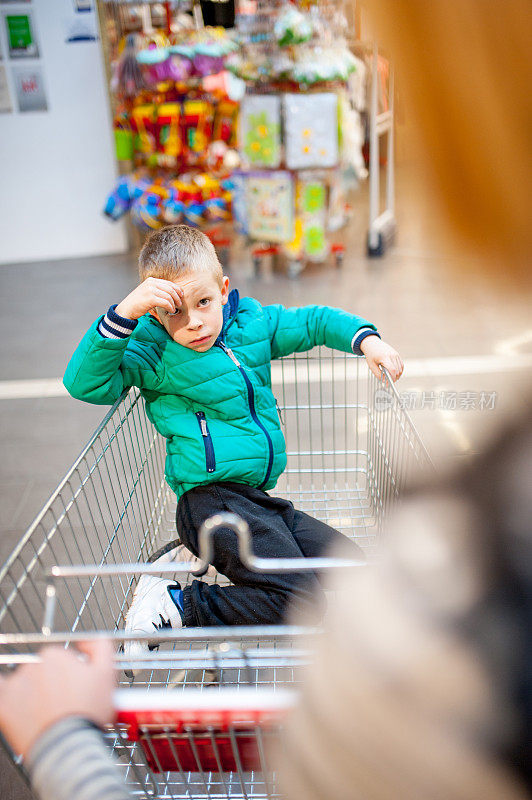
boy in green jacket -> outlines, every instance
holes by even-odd
[[[286,448],[271,387],[270,360],[321,345],[366,356],[370,370],[379,377],[379,364],[387,368],[395,381],[404,369],[398,352],[382,341],[373,324],[341,310],[320,306],[284,309],[281,305],[262,306],[253,298],[239,298],[237,290],[230,291],[212,244],[203,233],[180,224],[155,231],[146,242],[139,257],[140,285],[92,325],[70,360],[63,382],[73,397],[93,403],[113,404],[128,387],[137,386],[144,396],[148,417],[167,441],[165,476],[178,498],[176,523],[181,546],[163,554],[162,560],[183,560],[183,546],[197,555],[199,529],[208,516],[228,510],[244,518],[250,527],[254,554],[264,557],[318,557],[338,539],[352,547],[353,558],[362,556],[358,548],[337,531],[294,508],[291,502],[268,495],[286,466]],[[163,626],[274,624],[283,621],[290,601],[315,605],[319,589],[315,573],[267,574],[253,573],[239,562],[236,536],[230,529],[220,529],[214,536],[212,565],[234,583],[223,587],[196,580],[184,589],[175,581],[147,575],[140,578],[126,621],[126,630],[145,634]],[[131,658],[144,647],[134,641],[126,650]]]

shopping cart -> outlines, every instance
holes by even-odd
[[[180,581],[190,567],[146,565],[150,554],[175,538],[175,497],[164,480],[165,443],[147,419],[141,394],[134,388],[114,405],[0,571],[0,665],[37,658],[36,651],[43,642],[69,643],[110,633],[118,643],[128,638],[122,627],[139,575],[144,572],[181,572]],[[293,702],[298,667],[308,661],[307,629],[293,626],[259,627],[183,629],[149,635],[160,640],[160,647],[134,663],[117,653],[116,663],[121,686],[117,699],[117,721],[107,734],[136,796],[187,797],[279,797],[275,775],[268,766],[268,742],[277,735],[285,711]],[[274,492],[293,500],[295,506],[336,528],[361,545],[369,561],[376,556],[385,518],[414,474],[431,466],[429,457],[387,373],[378,382],[360,357],[320,348],[281,359],[272,364],[272,382],[287,443],[288,464]],[[254,568],[271,571],[272,565],[255,558],[242,530],[242,556]],[[225,521],[213,520],[202,538],[206,556],[213,526]],[[305,562],[305,569],[339,566],[337,561],[317,564]],[[134,687],[127,676],[135,668]],[[278,561],[277,569],[294,569]],[[205,579],[224,582],[219,575]],[[239,529],[238,518],[228,521]]]

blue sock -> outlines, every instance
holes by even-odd
[[[183,590],[177,585],[167,587],[168,592],[172,600],[178,609],[182,620],[182,624],[184,625],[183,600]]]

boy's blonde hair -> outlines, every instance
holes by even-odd
[[[139,275],[142,282],[148,277],[152,277],[174,281],[184,274],[192,272],[200,272],[211,273],[221,287],[223,276],[223,272],[213,245],[207,236],[198,230],[185,225],[175,225],[165,227],[152,233],[146,241],[139,255]]]

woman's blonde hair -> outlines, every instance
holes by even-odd
[[[531,134],[532,130],[532,6],[529,0],[372,0],[368,4],[380,42],[388,50],[397,70],[397,81],[419,150],[418,155],[435,195],[443,201],[443,212],[462,241],[466,240],[479,254],[491,256],[488,262],[483,258],[482,271],[503,271],[504,278],[512,277],[518,286],[531,281],[532,229],[530,207],[532,172]]]

